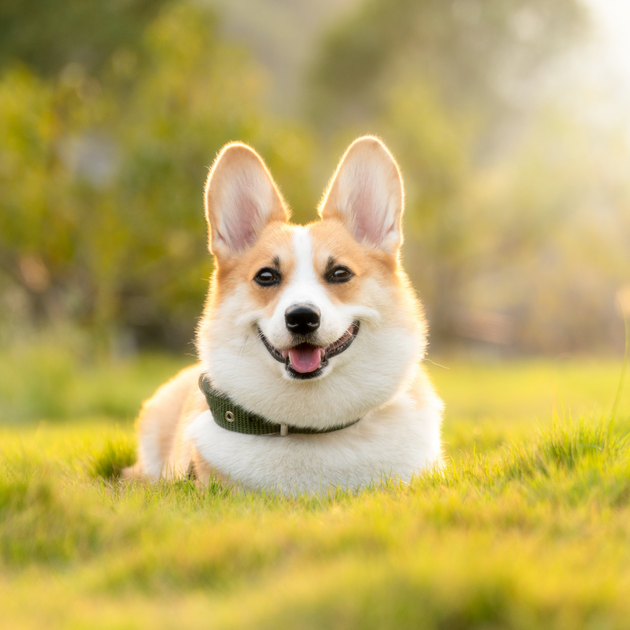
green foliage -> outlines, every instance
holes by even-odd
[[[98,524],[88,510],[76,509],[77,505],[63,498],[56,483],[50,477],[50,472],[46,470],[28,471],[26,462],[20,462],[21,471],[15,472],[10,463],[3,474],[0,491],[0,512],[2,519],[0,530],[0,555],[5,563],[22,566],[35,562],[50,563],[65,561],[87,552],[97,534]]]
[[[584,459],[594,459],[600,464],[614,461],[627,450],[627,434],[613,433],[611,424],[591,424],[582,419],[576,424],[554,422],[550,429],[541,432],[540,437],[530,444],[521,446],[511,451],[512,459],[505,467],[505,475],[524,478],[532,477],[537,474],[550,475],[550,468],[559,467],[571,470],[580,466]]]
[[[510,90],[531,77],[550,58],[583,31],[587,18],[584,7],[575,0],[566,0],[550,3],[539,0],[447,0],[369,0],[360,4],[352,14],[331,28],[324,42],[313,72],[314,93],[312,104],[315,115],[329,126],[340,128],[359,117],[369,121],[381,112],[392,87],[402,82],[409,84],[421,79],[437,86],[446,103],[454,110],[473,109],[489,121],[507,106],[511,109]]]
[[[426,306],[434,347],[441,352],[462,341],[484,351],[558,354],[621,347],[624,338],[613,295],[629,282],[630,192],[624,167],[630,158],[625,119],[608,115],[609,96],[564,76],[555,62],[586,34],[587,14],[578,0],[404,0],[363,2],[337,22],[331,20],[340,3],[282,3],[266,12],[264,2],[221,2],[221,12],[239,20],[245,32],[264,41],[255,62],[245,49],[231,43],[217,17],[207,3],[148,0],[54,3],[44,0],[5,3],[0,10],[0,324],[30,330],[50,325],[78,328],[90,337],[90,349],[75,350],[79,355],[130,354],[138,347],[189,348],[213,264],[207,251],[202,192],[207,169],[224,142],[243,139],[260,150],[300,221],[313,218],[317,196],[347,144],[362,133],[380,133],[399,161],[406,184],[405,264]],[[318,52],[304,106],[314,114],[282,119],[271,113],[269,102],[285,113],[293,109],[310,42],[331,18]],[[272,63],[276,92],[270,95],[270,76],[258,59]],[[41,414],[61,416],[64,411],[42,403]],[[355,8],[355,0],[343,0],[345,9]]]
[[[207,489],[189,481],[149,484],[93,481],[84,465],[91,456],[111,462],[127,450],[131,428],[106,430],[89,424],[2,433],[0,487],[0,622],[10,627],[30,627],[52,619],[58,627],[166,627],[215,628],[319,627],[400,628],[500,627],[517,629],[585,627],[597,623],[604,627],[621,628],[628,613],[626,587],[629,581],[626,547],[630,489],[630,463],[627,427],[584,421],[572,425],[569,420],[530,438],[447,464],[443,471],[425,474],[407,485],[389,481],[355,494],[337,488],[324,495],[288,497],[232,490],[215,481]]]
[[[0,6],[0,67],[18,60],[45,74],[54,75],[70,63],[75,62],[96,71],[103,66],[114,51],[121,48],[134,48],[145,26],[155,15],[166,0],[110,0],[103,2],[96,0],[67,0],[61,3],[50,0],[9,0]]]
[[[53,421],[83,417],[109,417],[124,421],[135,418],[142,399],[148,398],[158,385],[179,369],[192,362],[191,357],[178,358],[146,354],[135,358],[106,359],[92,350],[92,346],[73,330],[62,329],[28,336],[17,335],[9,342],[7,338],[0,351],[0,363],[4,368],[0,384],[0,424],[15,424],[42,419]]]
[[[87,466],[89,475],[93,478],[101,478],[105,480],[119,479],[122,470],[135,462],[137,457],[135,446],[125,437],[121,435],[117,435],[106,440],[103,450],[93,455]]]
[[[443,359],[450,369],[428,365],[447,404],[444,431],[447,456],[444,468],[418,477],[410,484],[380,479],[361,493],[335,488],[322,495],[288,497],[236,490],[215,479],[207,488],[190,481],[147,483],[117,481],[118,470],[132,461],[135,436],[131,422],[115,426],[110,418],[0,425],[0,622],[3,627],[75,627],[238,628],[295,627],[418,628],[487,627],[493,624],[520,630],[589,626],[622,627],[629,612],[625,595],[630,579],[627,545],[630,510],[630,397],[625,381],[613,424],[596,407],[612,403],[620,370],[619,363],[526,362],[509,365],[479,364]],[[71,389],[81,397],[97,383],[111,392],[134,390],[136,403],[180,364],[176,360],[149,358],[80,371]],[[99,398],[83,398],[83,413],[101,413]],[[551,419],[550,405],[567,408],[564,421]],[[604,420],[570,420],[586,410]],[[16,370],[31,370],[25,358]]]
[[[274,122],[257,104],[262,99],[263,77],[242,51],[219,40],[213,14],[193,4],[177,3],[164,8],[144,29],[136,50],[116,49],[96,79],[77,63],[68,65],[57,79],[43,80],[24,68],[8,69],[0,79],[0,265],[21,288],[26,303],[21,316],[41,321],[70,320],[86,325],[106,340],[114,340],[126,331],[135,330],[141,341],[171,339],[172,345],[181,346],[189,340],[206,291],[212,264],[207,250],[202,194],[207,168],[223,143],[235,139],[250,141],[265,155],[272,169],[298,200],[305,194],[308,156],[306,134],[291,126]]]
[[[406,185],[405,264],[428,310],[433,345],[440,351],[465,338],[476,347],[554,354],[622,346],[623,334],[615,302],[615,291],[629,282],[630,190],[618,166],[630,160],[626,117],[595,117],[607,106],[592,85],[566,79],[553,65],[585,36],[589,19],[582,4],[573,0],[550,3],[537,0],[489,1],[370,0],[330,29],[313,70],[311,103],[315,123],[337,152],[358,133],[379,133],[398,159]]]

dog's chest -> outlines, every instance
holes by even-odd
[[[383,410],[372,412],[355,425],[332,433],[312,435],[292,434],[282,437],[278,435],[256,436],[231,432],[219,427],[214,421],[209,411],[203,413],[188,427],[187,434],[203,459],[219,473],[249,489],[268,488],[286,493],[313,492],[335,486],[346,488],[358,488],[391,476],[407,481],[416,473],[439,459],[439,417],[430,406],[417,411],[406,397],[401,397],[397,402]]]

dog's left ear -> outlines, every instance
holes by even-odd
[[[206,216],[209,229],[209,244],[211,252],[219,258],[227,258],[241,253],[253,245],[266,225],[274,221],[284,222],[288,220],[288,210],[280,193],[262,159],[253,149],[243,143],[229,143],[222,149],[210,171],[206,184],[205,195]]]
[[[392,155],[380,140],[371,136],[365,136],[352,143],[342,158],[320,205],[320,214],[323,220],[335,218],[342,221],[360,243],[373,246],[395,255],[402,243],[402,229],[401,222],[404,200],[402,179],[397,165]]]

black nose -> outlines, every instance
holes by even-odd
[[[316,331],[320,325],[320,311],[315,306],[309,305],[301,305],[290,307],[285,313],[285,320],[287,328],[292,334],[303,335]]]

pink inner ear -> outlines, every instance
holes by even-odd
[[[379,202],[383,203],[383,200],[379,200],[373,185],[369,182],[364,187],[360,187],[354,194],[351,203],[353,219],[354,219],[354,230],[355,238],[360,242],[366,240],[379,246],[383,241],[389,226],[383,225],[387,218],[387,207],[381,207]]]
[[[260,210],[253,197],[249,194],[247,190],[239,190],[226,217],[226,238],[231,248],[236,251],[240,251],[245,248],[253,245],[257,237],[258,225],[260,221]]]

